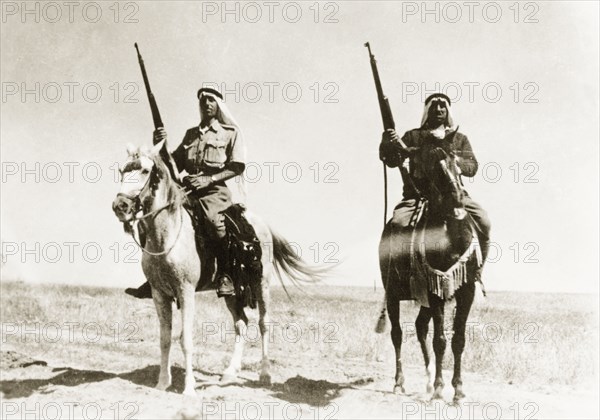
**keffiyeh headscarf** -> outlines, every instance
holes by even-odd
[[[213,97],[217,103],[219,109],[217,115],[218,121],[222,124],[235,126],[239,133],[240,128],[223,99],[223,97],[221,93],[215,89],[211,88],[202,88],[198,90],[197,96],[199,101],[205,96]],[[205,118],[200,108],[200,113],[201,121]]]
[[[456,130],[456,127],[451,112],[451,102],[448,96],[441,93],[437,93],[429,96],[425,101],[424,110],[421,122],[421,128],[428,129],[433,136],[441,139],[450,133]],[[445,103],[447,111],[447,118],[443,127],[438,127],[432,128],[428,127],[429,110],[431,105],[436,101],[440,101]]]

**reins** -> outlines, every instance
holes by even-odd
[[[180,213],[180,218],[179,229],[176,237],[172,244],[167,248],[163,251],[159,252],[153,252],[149,251],[142,246],[138,241],[135,236],[132,228],[132,237],[134,241],[143,252],[149,255],[154,256],[159,256],[167,254],[171,251],[177,242],[180,236],[182,230],[183,224],[183,213],[182,209],[179,209]],[[139,218],[135,219],[134,218],[134,222],[138,222],[144,218],[148,217],[154,213],[157,213],[174,204],[174,200],[159,209],[152,212],[144,215]],[[130,226],[133,227],[131,223],[130,222]]]

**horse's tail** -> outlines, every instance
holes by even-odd
[[[294,250],[286,240],[271,229],[271,233],[273,242],[273,253],[274,267],[277,275],[288,297],[290,296],[283,282],[282,274],[285,273],[295,286],[302,290],[302,284],[314,284],[322,281],[333,267],[317,266],[309,266]]]
[[[382,307],[377,322],[375,329],[376,334],[380,334],[384,332],[387,325],[387,305],[386,303],[387,299],[387,295],[385,295],[383,301]]]

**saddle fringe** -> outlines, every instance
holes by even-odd
[[[418,252],[413,253],[412,258],[412,266],[414,270],[414,275],[419,277],[419,280],[424,281],[429,291],[444,300],[448,300],[453,297],[457,289],[468,281],[468,263],[473,253],[475,253],[476,263],[479,267],[482,263],[481,251],[476,239],[476,235],[473,231],[473,238],[470,245],[460,258],[445,272],[435,269],[428,264],[422,254]]]

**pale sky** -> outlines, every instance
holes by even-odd
[[[227,103],[241,126],[247,142],[248,207],[299,247],[307,260],[327,263],[327,257],[343,261],[331,284],[381,287],[376,249],[382,227],[383,183],[378,151],[382,127],[365,41],[370,41],[399,132],[419,126],[424,96],[439,88],[454,99],[452,111],[461,131],[468,136],[480,164],[480,172],[466,187],[490,214],[494,246],[483,278],[489,290],[598,292],[598,221],[599,7],[597,2],[557,2],[501,3],[479,2],[471,11],[462,3],[427,3],[434,14],[423,14],[422,2],[274,2],[271,18],[266,3],[228,3],[231,13],[221,16],[222,2],[152,2],[98,3],[101,15],[95,24],[96,9],[83,1],[70,13],[65,5],[59,12],[43,3],[27,2],[31,14],[24,13],[21,2],[2,2],[1,57],[2,250],[6,261],[2,277],[44,282],[127,287],[143,282],[140,259],[110,208],[119,186],[115,179],[115,164],[126,160],[125,144],[150,145],[153,125],[133,44],[138,41],[172,148],[178,145],[186,129],[199,123],[196,90],[205,82],[225,87]],[[400,174],[390,169],[389,199],[392,206],[401,199]]]

